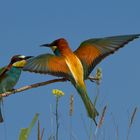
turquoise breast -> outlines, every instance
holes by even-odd
[[[13,89],[17,82],[18,82],[21,72],[22,69],[20,68],[13,67],[8,71],[6,73],[6,77],[5,75],[4,80],[3,78],[0,82],[0,93],[2,93]]]

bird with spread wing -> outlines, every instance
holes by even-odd
[[[48,74],[60,77],[64,77],[68,79],[74,86],[82,99],[88,114],[88,116],[96,122],[95,118],[99,115],[95,107],[91,101],[87,93],[86,86],[84,80],[86,80],[92,71],[99,62],[109,55],[112,54],[120,48],[124,47],[127,43],[139,37],[140,35],[140,34],[135,34],[133,35],[125,35],[109,37],[92,39],[87,40],[81,43],[77,50],[73,52],[69,46],[69,45],[66,39],[62,38],[56,40],[49,44],[43,44],[42,46],[46,47],[50,47],[53,51],[55,55],[51,54],[42,54],[32,58],[27,61],[27,63],[23,69],[23,70],[37,73]]]

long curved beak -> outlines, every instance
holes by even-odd
[[[44,44],[40,45],[40,47],[51,47],[51,45],[49,44]]]

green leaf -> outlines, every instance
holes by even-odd
[[[31,123],[28,128],[22,128],[20,132],[19,139],[20,140],[28,140],[29,134],[30,136],[31,131],[35,124],[38,119],[39,114],[37,113],[36,113]]]

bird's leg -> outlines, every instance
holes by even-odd
[[[95,82],[99,81],[99,79],[93,76],[89,76],[88,78],[91,82]]]
[[[12,92],[16,90],[16,89],[12,88],[9,92]]]
[[[100,82],[102,79],[102,72],[101,68],[97,68],[95,76],[89,76],[88,79],[92,82],[97,82],[95,83],[100,84]]]

